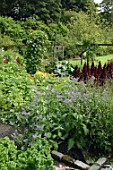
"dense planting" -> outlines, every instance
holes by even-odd
[[[42,87],[42,92],[36,90],[35,102],[37,103],[37,107],[33,101],[35,108],[35,113],[32,108],[28,113],[27,116],[31,113],[38,115],[38,119],[34,116],[36,124],[34,124],[34,121],[30,123],[36,127],[38,126],[39,130],[37,133],[44,132],[44,135],[49,139],[54,141],[66,139],[69,141],[69,148],[74,147],[72,146],[76,145],[81,148],[85,148],[86,149],[92,147],[102,149],[105,151],[112,149],[112,139],[111,135],[112,129],[112,119],[113,121],[112,112],[112,98],[109,93],[105,90],[98,89],[98,91],[94,89],[90,88],[85,87],[84,84],[78,86],[73,82],[65,82],[65,86],[63,83],[59,85],[54,84],[54,88],[50,85],[45,88],[44,91]],[[40,112],[41,114],[43,116],[40,116]]]
[[[113,25],[112,19],[113,9],[112,0],[109,4],[106,0],[101,1],[102,11],[98,11],[98,5],[91,0],[78,1],[64,0],[32,1],[28,0],[23,1],[13,0],[11,1],[1,1],[0,20],[0,124],[5,123],[15,129],[14,133],[10,135],[11,139],[7,138],[0,138],[0,170],[7,170],[53,170],[53,162],[50,154],[50,150],[55,149],[59,149],[59,145],[65,142],[69,150],[77,148],[90,153],[103,154],[112,153],[113,149],[113,73],[113,61],[110,61],[102,66],[100,62],[98,65],[89,65],[88,62],[93,61],[95,62],[96,56],[100,55],[113,54],[113,49],[112,45],[113,41]],[[88,61],[84,65],[73,67],[67,60],[80,58]],[[100,46],[96,44],[105,44]]]
[[[2,121],[11,123],[15,127],[15,131],[11,136],[17,145],[21,150],[25,150],[25,154],[23,151],[20,155],[22,154],[26,155],[29,151],[28,147],[30,147],[33,153],[35,152],[34,147],[40,142],[41,138],[45,138],[49,143],[50,147],[53,148],[58,149],[60,143],[67,141],[69,150],[77,146],[80,149],[88,151],[93,151],[96,149],[98,153],[107,153],[112,151],[113,147],[112,142],[113,144],[113,124],[112,126],[113,117],[112,112],[113,108],[112,101],[113,103],[112,72],[112,61],[102,67],[100,62],[97,69],[93,62],[90,68],[85,63],[83,68],[82,73],[87,76],[95,76],[95,69],[100,70],[102,75],[104,69],[106,68],[106,86],[103,87],[99,86],[95,86],[87,79],[83,79],[87,81],[86,85],[84,81],[78,82],[74,79],[70,80],[70,78],[63,77],[65,72],[67,74],[68,67],[66,67],[69,63],[64,63],[64,65],[59,62],[61,67],[66,66],[64,70],[61,69],[61,74],[63,70],[63,74],[55,76],[46,72],[41,72],[37,70],[35,74],[31,75],[26,72],[24,66],[13,63],[11,61],[6,64],[2,64],[1,71],[1,92],[1,104],[0,117]],[[28,166],[31,159],[31,157],[25,159],[24,165],[20,165],[23,167]],[[36,168],[40,166],[40,161],[37,160]],[[18,167],[18,162],[10,164]],[[78,73],[75,74],[80,76],[80,71],[78,68]],[[32,160],[36,162],[35,158],[32,158]],[[52,167],[51,162],[48,166]],[[14,153],[18,153],[17,149]],[[95,82],[100,83],[99,80]],[[41,151],[43,148],[41,145]],[[38,153],[36,150],[36,156]],[[5,166],[2,163],[1,166]],[[75,73],[75,70],[72,72]],[[49,158],[46,159],[49,161]],[[9,163],[6,164],[9,166]]]
[[[47,141],[43,139],[38,139],[35,144],[28,148],[27,150],[23,151],[19,151],[14,143],[15,142],[6,137],[7,138],[3,138],[5,139],[0,138],[0,152],[2,155],[0,158],[0,169],[5,170],[10,170],[8,169],[15,170],[31,170],[29,169],[38,170],[42,170],[46,169],[53,170],[53,164],[52,159],[50,155],[50,147]]]
[[[83,80],[86,84],[88,80],[92,78],[94,78],[94,83],[95,83],[99,85],[104,85],[106,80],[108,79],[112,79],[113,77],[113,62],[112,60],[110,61],[102,67],[101,62],[99,62],[98,66],[95,66],[93,61],[90,67],[89,64],[87,64],[85,63],[81,72],[78,66],[75,66],[74,70],[72,74],[74,78],[78,78],[79,82],[81,80]]]
[[[49,62],[46,66],[46,71],[55,75],[56,76],[63,77],[64,76],[68,76],[72,73],[73,69],[73,66],[67,61],[58,61],[56,62]]]
[[[21,147],[25,148],[30,145],[35,141],[37,137],[42,136],[48,139],[52,146],[56,148],[58,147],[58,143],[64,140],[68,140],[68,147],[69,149],[77,145],[80,148],[88,150],[93,149],[98,149],[104,152],[112,150],[112,140],[113,142],[112,133],[112,119],[113,121],[112,111],[113,107],[112,106],[112,88],[110,92],[107,88],[104,89],[100,87],[98,89],[94,87],[90,87],[90,84],[85,85],[84,83],[76,84],[75,80],[71,81],[68,79],[62,78],[64,79],[49,78],[49,76],[47,80],[43,79],[43,83],[39,86],[40,82],[38,82],[37,87],[34,87],[34,100],[27,105],[22,107],[18,114],[13,114],[10,120],[10,113],[6,117],[4,114],[4,119],[9,120],[9,121],[13,119],[13,123],[17,130],[15,132],[12,137],[17,143]]]
[[[10,63],[8,64],[0,64],[0,70],[1,74],[0,75],[0,117],[3,121],[4,119],[4,118],[8,116],[8,118],[14,117],[13,116],[14,113],[15,115],[18,111],[24,104],[29,103],[32,99],[32,82],[29,78],[27,73],[24,68],[24,67],[17,65],[19,64],[14,63]]]
[[[113,103],[113,90],[112,85],[113,83],[111,79],[108,79],[104,88],[100,86],[96,87],[88,81],[85,85],[83,81],[78,82],[74,79],[70,80],[70,77],[55,77],[55,75],[38,71],[33,76],[26,73],[24,66],[20,66],[15,63],[10,62],[7,64],[3,64],[1,68],[2,75],[1,76],[1,104],[0,117],[4,122],[8,122],[12,124],[15,128],[15,132],[11,136],[14,141],[19,148],[24,151],[18,152],[16,148],[13,155],[18,154],[15,161],[15,155],[14,157],[14,161],[9,165],[10,160],[6,160],[7,162],[7,166],[10,166],[16,167],[21,166],[22,168],[30,166],[36,166],[33,168],[41,167],[40,159],[43,159],[43,145],[40,146],[40,157],[38,156],[38,152],[33,147],[37,147],[40,142],[41,138],[45,138],[49,143],[51,149],[53,148],[58,149],[60,143],[67,141],[69,150],[75,147],[87,151],[97,151],[97,153],[107,153],[112,151],[113,147],[112,142],[113,144],[113,123],[113,116],[112,112],[113,108],[112,101]],[[37,160],[36,161],[35,156],[26,158],[26,154],[31,152],[36,154],[39,159]],[[52,163],[50,157],[47,157],[47,166],[50,166],[52,169]],[[24,164],[19,162],[21,156],[24,161]],[[4,167],[4,162],[0,165]],[[46,166],[46,161],[43,166]],[[32,159],[32,165],[30,164]],[[44,153],[46,149],[45,147]]]

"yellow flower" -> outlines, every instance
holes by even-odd
[[[36,71],[36,75],[49,76],[53,77],[55,75],[51,74],[47,73],[47,72]]]
[[[39,71],[36,71],[36,74],[39,75],[43,75],[43,73]]]

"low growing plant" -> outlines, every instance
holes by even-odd
[[[1,48],[0,53],[0,57],[1,63],[3,63],[8,64],[9,62],[16,63],[17,63],[17,64],[22,66],[23,65],[24,67],[25,63],[24,58],[18,53],[18,49],[14,48],[16,49],[12,49],[4,50],[4,48]]]
[[[0,69],[1,74],[0,75],[0,118],[3,120],[8,120],[8,122],[11,118],[15,119],[13,117],[14,115],[12,114],[16,114],[16,112],[25,104],[30,102],[32,99],[32,87],[33,83],[28,76],[27,72],[26,72],[24,67],[17,65],[19,64],[14,63],[11,63],[7,64],[1,64]]]
[[[25,150],[26,151],[17,150],[17,148],[14,142],[7,137],[3,138],[0,138],[0,155],[1,153],[0,162],[0,169],[5,170],[10,170],[8,169],[15,170],[32,170],[30,169],[37,170],[44,170],[48,169],[49,170],[53,170],[53,161],[50,154],[50,147],[48,143],[45,139],[42,139],[38,138],[36,142],[30,147]]]
[[[67,61],[59,61],[57,62],[50,62],[46,67],[47,72],[54,74],[57,76],[63,77],[64,76],[68,76],[72,73],[73,69],[72,65]]]
[[[94,88],[87,84],[81,83],[77,86],[76,81],[64,80],[56,84],[55,83],[46,85],[47,86],[38,86],[35,90],[34,101],[30,103],[30,105],[23,109],[20,113],[16,120],[17,124],[17,133],[13,136],[16,140],[20,139],[20,145],[26,146],[30,144],[31,141],[36,140],[33,138],[40,136],[45,136],[51,144],[54,147],[58,148],[58,144],[64,140],[68,141],[68,150],[76,146],[79,148],[88,150],[93,149],[101,150],[102,152],[106,152],[111,151],[113,147],[112,143],[113,139],[112,131],[113,127],[112,122],[113,118],[112,113],[113,108],[112,103],[113,98],[111,92],[110,94],[106,87],[104,90],[102,87]],[[22,127],[24,127],[22,132]]]

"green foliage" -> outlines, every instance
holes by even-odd
[[[68,76],[72,73],[73,69],[72,65],[67,61],[60,61],[58,62],[50,62],[46,67],[46,71],[53,74],[57,76],[63,77],[64,76]]]
[[[37,15],[32,15],[34,16],[31,16],[25,19],[26,18],[21,18],[20,22],[19,20],[18,22],[25,31],[26,32],[26,36],[28,36],[31,31],[36,30],[40,30],[44,31],[48,30],[48,26],[41,20],[40,19]]]
[[[0,78],[0,114],[1,119],[7,120],[9,118],[13,117],[13,112],[14,113],[18,111],[17,110],[21,108],[23,104],[27,103],[32,100],[31,87],[32,83],[28,76],[28,75],[25,70],[22,66],[19,66],[15,63],[11,63],[7,64],[0,64],[0,73],[1,71]],[[8,114],[8,113],[12,113],[12,114]]]
[[[0,53],[0,61],[1,63],[5,62],[6,59],[8,63],[9,62],[16,63],[21,65],[25,65],[24,62],[25,64],[24,58],[18,53],[18,49],[14,48],[16,49],[12,49],[4,50],[4,48],[1,48]],[[19,60],[17,63],[17,58],[19,58]],[[18,63],[19,62],[21,63]]]
[[[0,37],[0,47],[4,47],[9,48],[7,47],[15,45],[15,43],[11,38],[10,36],[5,35],[1,34]]]
[[[48,0],[47,2],[44,0],[43,0],[39,2],[38,6],[39,10],[38,9],[37,14],[41,19],[41,20],[45,21],[45,23],[53,22],[57,22],[56,23],[60,21],[61,15],[61,0]],[[40,7],[41,5],[41,9]]]
[[[40,75],[35,72],[38,70],[45,71],[45,58],[49,59],[53,57],[53,45],[59,45],[65,47],[64,54],[66,58],[76,57],[83,51],[87,52],[86,58],[93,58],[93,54],[101,55],[113,52],[112,47],[99,47],[94,49],[91,47],[91,43],[113,43],[112,12],[112,1],[103,0],[102,4],[104,8],[99,14],[93,1],[87,0],[80,0],[72,1],[61,0],[23,1],[5,0],[0,2],[0,14],[5,17],[0,16],[0,42],[1,46],[0,55],[0,63],[2,63],[5,58],[9,60],[9,64],[0,64],[0,117],[3,121],[7,121],[13,124],[17,129],[13,137],[20,147],[25,148],[34,143],[39,136],[44,136],[56,149],[60,141],[67,140],[68,142],[68,149],[70,149],[77,145],[79,148],[99,150],[106,152],[113,150],[113,125],[112,127],[113,118],[112,114],[113,108],[112,104],[113,96],[112,84],[108,89],[90,87],[90,85],[79,84],[73,80],[72,81],[62,76],[68,76],[72,70],[72,66],[67,62],[53,62],[47,65],[46,70],[47,71],[61,77],[53,78],[49,75],[45,77],[45,73]],[[28,163],[31,169],[35,168],[35,162],[41,162],[38,169],[44,169],[41,167],[42,161],[38,159],[41,153],[36,156],[38,160],[35,160],[35,150],[33,147],[32,149],[34,151],[29,157],[27,152],[19,152],[17,156],[18,157],[19,165],[15,168],[15,162],[11,161],[2,167],[3,170],[11,168],[13,169],[25,169],[24,164],[29,170]],[[21,58],[23,57],[13,51],[18,49],[15,47],[7,47],[15,45],[15,42],[19,43],[23,42],[25,46],[19,47],[19,51],[23,52],[25,59],[27,73],[34,74],[34,78],[26,73],[24,66],[20,66],[15,63],[15,59],[17,55]],[[5,161],[8,158],[4,152]],[[0,150],[7,152],[5,148],[1,149]],[[51,48],[51,54],[47,49]],[[34,100],[31,99],[34,94]],[[33,145],[37,148],[38,146]],[[32,152],[30,149],[29,153]],[[49,41],[51,41],[51,46]]]
[[[83,48],[85,49],[85,53],[84,51],[82,58],[83,56],[83,59],[87,59],[88,64],[90,60],[91,61],[93,62],[95,59],[96,55],[95,54],[96,49],[97,51],[97,47],[96,46],[92,46],[91,44],[91,40],[84,40],[83,43]]]
[[[43,60],[46,55],[47,50],[46,45],[50,44],[49,43],[47,35],[42,31],[36,31],[32,32],[28,37],[27,42],[27,49],[25,57],[26,61],[26,68],[28,73],[33,74],[37,71],[35,70],[40,70],[41,68],[41,66],[40,66]]]
[[[39,88],[38,87],[38,91],[36,87],[34,90],[34,94],[35,93],[33,102],[32,102],[27,106],[22,108],[22,109],[14,119],[13,123],[15,126],[15,119],[16,121],[16,126],[17,130],[13,136],[12,136],[19,146],[25,148],[29,145],[35,141],[38,136],[45,136],[51,144],[51,146],[54,146],[57,150],[58,146],[58,142],[59,144],[58,138],[63,139],[62,136],[63,129],[60,123],[60,120],[62,120],[62,115],[59,109],[58,110],[59,104],[59,103],[56,99],[56,94],[50,92],[53,89],[49,88],[48,83],[49,83],[50,83],[50,87],[54,85],[55,83],[59,84],[59,78],[58,80],[53,78],[53,80],[48,77],[48,78],[47,84],[45,81],[43,85],[41,82],[39,87],[39,83],[37,84]],[[61,86],[63,85],[64,81],[62,81]],[[59,88],[60,90],[60,85]]]
[[[96,23],[95,18],[91,19],[86,13],[81,12],[77,13],[69,12],[68,13],[73,16],[70,18],[70,22],[68,24],[68,29],[70,30],[70,34],[68,35],[66,49],[67,49],[66,53],[72,57],[75,57],[75,54],[81,55],[79,54],[83,51],[81,50],[87,50],[88,47],[84,45],[84,41],[85,42],[96,43],[102,42],[103,41],[103,37],[101,28]],[[83,45],[83,46],[81,47],[78,45]]]
[[[104,89],[100,87],[98,89],[94,87],[90,87],[90,84],[85,85],[82,83],[78,85],[75,81],[71,81],[68,79],[61,78],[57,80],[54,78],[49,81],[49,77],[47,83],[42,84],[37,86],[34,91],[35,92],[34,99],[28,106],[23,108],[21,112],[17,115],[16,121],[18,129],[17,133],[13,136],[14,140],[18,141],[20,146],[27,146],[36,139],[39,135],[45,136],[52,146],[58,148],[58,143],[64,140],[68,141],[69,146],[67,147],[70,149],[76,146],[81,149],[88,150],[95,150],[103,152],[110,152],[113,147],[112,143],[113,141],[112,127],[113,129],[112,122],[113,118],[112,111],[113,108],[112,103],[113,101],[112,92],[106,88]],[[24,127],[22,132],[22,127]]]
[[[54,76],[53,74],[50,74],[46,72],[42,72],[38,71],[34,74],[34,78],[33,76],[35,84],[36,86],[40,85],[38,86],[42,85],[43,86],[48,84],[48,80],[51,82]]]
[[[15,19],[25,18],[29,17],[34,14],[40,17],[41,19],[42,20],[47,23],[48,22],[54,21],[57,22],[60,20],[61,16],[61,0],[52,0],[44,1],[46,0],[38,1],[36,0],[32,1],[28,0],[20,1],[16,0],[14,1],[9,0],[11,1],[6,1],[0,2],[1,9],[0,14],[2,15],[11,16]]]
[[[63,0],[62,3],[63,8],[65,8],[67,10],[72,10],[77,12],[81,11],[85,11],[85,12],[89,10],[90,8],[88,7],[92,5],[93,7],[94,3],[95,2],[88,0],[78,0],[74,1],[72,0],[68,0],[68,2],[65,0]]]
[[[68,36],[69,31],[67,27],[67,26],[60,22],[58,23],[50,23],[49,26],[49,32],[48,33],[50,40],[57,42],[59,44],[61,44],[61,35],[63,36],[62,38],[64,39],[63,37],[65,37],[67,34]],[[60,35],[60,39],[59,37]]]
[[[0,155],[1,153],[0,162],[0,169],[5,170],[10,170],[8,169],[15,170],[13,169],[20,170],[31,170],[29,169],[37,170],[42,170],[46,169],[53,170],[53,163],[52,159],[50,155],[50,147],[48,143],[45,139],[42,139],[38,138],[35,144],[34,144],[26,150],[24,151],[18,151],[16,145],[15,147],[14,141],[11,140],[7,137],[3,138],[0,138]]]
[[[24,32],[20,25],[21,24],[15,23],[17,22],[12,19],[14,18],[8,17],[4,17],[0,16],[0,33],[11,37],[14,39],[16,39],[22,37],[22,36]]]
[[[10,138],[6,137],[5,138],[1,139],[3,138],[0,138],[0,152],[2,155],[0,158],[0,168],[3,162],[4,165],[4,163],[9,162],[12,160],[15,161],[16,159],[17,149],[16,151],[17,148],[14,143],[14,141],[8,139]]]
[[[10,13],[13,8],[12,4],[15,2],[12,0],[13,1],[9,0],[9,1],[4,0],[6,1],[1,1],[0,4],[1,8],[0,13],[1,17],[2,15],[5,16],[6,14],[6,17],[9,12],[10,10]]]
[[[106,24],[112,25],[113,17],[113,0],[103,0],[100,5],[100,7],[104,10],[100,11],[101,17],[105,19],[107,22],[104,24],[108,23]]]
[[[69,58],[70,57],[74,57],[81,54],[81,52],[87,50],[88,46],[83,46],[87,43],[84,44],[84,42],[90,42],[90,44],[109,43],[107,44],[112,43],[112,36],[108,36],[111,35],[112,35],[112,29],[108,26],[109,27],[102,26],[99,22],[98,24],[99,18],[98,20],[98,15],[94,16],[93,16],[82,11],[78,13],[73,11],[65,11],[64,14],[64,18],[63,18],[66,25],[69,30],[69,34],[67,34],[64,40],[65,40],[63,43],[65,47],[65,56]],[[95,51],[96,54],[101,55],[104,53],[106,53],[111,50],[107,47],[96,47],[94,51]]]

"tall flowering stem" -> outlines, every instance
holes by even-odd
[[[99,62],[98,66],[95,66],[93,61],[90,67],[89,64],[85,62],[83,68],[81,72],[80,73],[80,68],[79,70],[78,66],[76,66],[72,74],[73,77],[78,78],[80,79],[78,80],[83,80],[85,84],[86,83],[87,83],[88,80],[93,76],[95,80],[94,83],[98,85],[102,85],[102,86],[104,85],[107,78],[108,78],[112,79],[113,77],[113,61],[109,61],[106,65],[106,62],[102,68],[102,66],[101,62]]]

